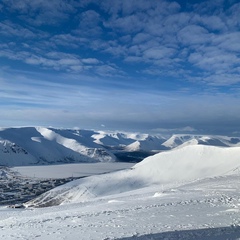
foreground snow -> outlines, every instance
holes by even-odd
[[[230,175],[221,177],[211,178],[178,186],[158,186],[145,188],[140,191],[132,191],[127,193],[101,198],[96,198],[90,201],[80,203],[40,209],[12,210],[5,208],[0,209],[0,239],[10,240],[21,239],[28,239],[49,240],[56,239],[60,240],[85,239],[152,239],[213,239],[217,240],[226,239],[236,239],[240,238],[240,230],[238,226],[240,222],[240,208],[239,204],[240,196],[240,175]]]

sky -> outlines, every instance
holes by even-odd
[[[102,130],[114,130],[165,133],[204,133],[234,135],[240,134],[240,3],[236,0],[222,0],[208,1],[188,0],[184,1],[146,0],[33,0],[0,0],[0,127],[19,126],[48,126],[68,128],[80,128]]]

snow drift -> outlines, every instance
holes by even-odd
[[[166,152],[163,152],[147,158],[130,169],[107,174],[99,175],[77,180],[54,189],[27,203],[26,206],[33,206],[40,207],[71,203],[76,203],[88,200],[92,198],[107,196],[126,192],[154,185],[171,184],[175,184],[181,182],[187,182],[195,179],[199,179],[232,173],[240,167],[240,147],[230,148],[224,148],[209,146],[198,145],[194,146],[188,146],[178,149]]]

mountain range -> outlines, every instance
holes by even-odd
[[[161,151],[170,150],[176,148],[181,148],[188,145],[206,145],[226,147],[240,146],[240,138],[236,137],[218,136],[194,135],[172,135],[170,138],[162,135],[154,135],[138,133],[109,132],[89,130],[60,129],[41,127],[20,127],[16,128],[0,128],[0,165],[9,166],[37,165],[50,164],[89,162],[104,162],[125,161],[139,162],[146,157]]]
[[[45,188],[44,184],[36,186],[32,182],[35,178],[18,184],[14,190],[9,181],[16,182],[15,168],[27,168],[30,173],[35,167],[40,172],[47,168],[49,176],[53,177],[59,166],[63,166],[66,173],[68,167],[75,169],[77,165],[83,168],[99,165],[118,165],[113,161],[118,161],[119,153],[124,157],[142,152],[152,154],[139,162],[121,170],[115,170],[97,174],[91,174],[85,177],[74,180],[45,192],[17,205],[11,206],[23,209],[14,209],[4,206],[0,208],[1,217],[0,232],[0,238],[13,239],[72,239],[102,239],[194,239],[198,240],[207,239],[215,240],[220,239],[240,239],[239,211],[240,191],[240,141],[238,137],[187,135],[174,135],[170,137],[154,136],[146,134],[139,134],[104,132],[88,130],[68,130],[38,127],[38,128],[30,127],[26,128],[9,128],[0,130],[0,160],[7,165],[36,164],[53,164],[65,162],[94,162],[94,164],[75,164],[19,167],[13,168],[1,167],[2,184],[3,188],[7,186],[10,190],[9,194],[19,194],[16,196],[24,197],[19,190],[20,186],[31,193],[38,188]],[[89,172],[86,168],[82,172]]]

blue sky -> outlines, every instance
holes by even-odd
[[[240,6],[240,2],[233,0],[200,1],[126,0],[53,0],[49,1],[43,0],[1,0],[0,8],[0,126],[36,125],[74,128],[109,129],[163,133],[172,132],[211,133],[232,135],[240,132]]]

